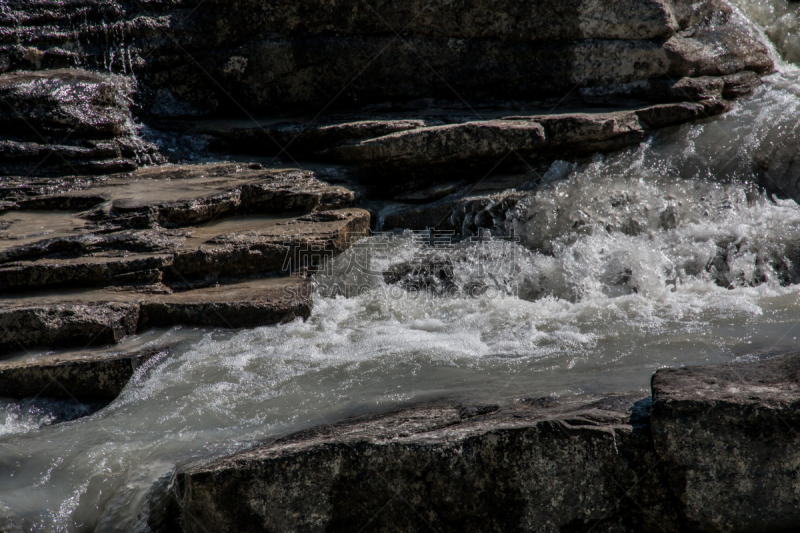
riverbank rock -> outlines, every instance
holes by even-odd
[[[206,465],[184,468],[177,480],[186,531],[200,531],[199,523],[218,531],[335,531],[344,530],[383,531],[417,531],[429,527],[439,531],[612,531],[627,527],[640,531],[657,531],[661,527],[675,528],[676,513],[660,480],[656,458],[641,420],[648,403],[630,396],[577,401],[526,401],[500,410],[495,406],[462,407],[449,404],[426,405],[346,421],[297,434],[271,444]]]
[[[791,353],[760,361],[660,370],[653,378],[653,400],[642,395],[525,399],[508,406],[463,406],[439,402],[356,418],[304,431],[222,459],[187,466],[179,471],[175,488],[185,531],[201,531],[200,524],[218,531],[338,531],[342,530],[383,531],[561,531],[789,531],[800,527],[797,484],[800,395],[800,353]]]

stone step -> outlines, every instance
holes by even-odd
[[[354,242],[369,234],[370,214],[362,209],[344,209],[318,212],[299,216],[255,216],[249,215],[223,219],[200,227],[184,227],[179,235],[172,231],[144,230],[105,235],[100,240],[90,233],[82,241],[73,237],[50,239],[42,243],[0,250],[0,257],[12,258],[0,263],[0,284],[6,291],[27,291],[67,287],[81,287],[167,283],[183,284],[198,280],[221,279],[278,273],[288,274],[299,271],[300,263],[314,269],[319,261],[329,259],[345,250]],[[43,257],[13,261],[15,253],[33,255],[41,253]],[[155,246],[150,253],[136,253],[137,249],[149,245]],[[38,244],[43,250],[34,250]]]
[[[9,291],[161,283],[184,285],[198,281],[281,273],[288,274],[312,256],[321,258],[341,253],[354,241],[369,234],[370,214],[355,208],[341,209],[355,202],[356,193],[348,188],[330,185],[315,178],[311,172],[285,169],[266,170],[260,164],[223,164],[183,165],[142,169],[131,174],[115,175],[76,183],[74,179],[54,180],[49,185],[17,179],[23,186],[15,190],[13,199],[0,214],[0,286]],[[98,201],[87,211],[59,210],[91,201]],[[37,194],[45,187],[48,194]],[[51,210],[34,211],[37,207]]]
[[[45,292],[21,293],[0,299],[0,353],[12,353],[40,347],[84,347],[116,344],[126,336],[155,327],[171,327],[177,325],[230,328],[251,328],[309,317],[312,304],[310,281],[293,277],[273,277],[221,283],[173,293],[162,285],[146,286],[111,287],[107,289],[60,290]]]

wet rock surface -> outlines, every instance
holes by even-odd
[[[351,419],[305,431],[223,459],[187,466],[179,473],[176,484],[185,531],[197,531],[199,522],[220,531],[349,530],[356,526],[366,531],[417,531],[431,526],[440,531],[745,531],[787,531],[800,525],[796,506],[797,434],[785,425],[797,424],[800,355],[793,353],[755,362],[661,370],[653,378],[652,414],[650,398],[639,394],[590,397],[524,399],[509,407],[475,406],[436,403]]]
[[[441,531],[562,531],[566,529],[612,531],[628,526],[642,532],[676,526],[677,515],[655,469],[657,459],[637,411],[647,411],[645,399],[633,395],[562,401],[524,401],[510,407],[434,404],[356,419],[303,432],[211,464],[187,468],[179,474],[177,485],[185,518],[190,514],[221,531],[278,531],[297,528],[312,531],[336,531],[362,528],[366,531],[417,531],[429,526]],[[195,531],[193,523],[184,519],[186,531]]]
[[[102,289],[48,291],[25,293],[3,299],[0,303],[0,322],[3,326],[0,336],[0,351],[12,353],[39,347],[85,347],[115,344],[128,335],[154,327],[169,327],[179,325],[228,328],[250,328],[309,317],[312,304],[310,287],[307,281],[284,277],[267,277],[260,279],[215,282],[210,286],[192,286],[183,291],[173,292],[162,285],[109,287]]]
[[[110,346],[147,329],[173,326],[250,328],[310,317],[313,291],[306,276],[375,228],[385,230],[438,228],[465,237],[490,234],[511,239],[537,214],[528,201],[555,159],[573,161],[639,144],[660,129],[723,114],[735,99],[748,96],[773,67],[767,46],[735,22],[735,12],[718,0],[631,0],[521,3],[507,0],[408,1],[367,4],[358,0],[254,3],[250,0],[7,1],[0,7],[0,351],[5,355],[43,348]],[[789,530],[800,527],[797,434],[797,354],[747,364],[661,371],[653,379],[652,414],[646,394],[527,399],[501,407],[437,403],[413,406],[304,431],[221,460],[184,467],[176,477],[176,491],[151,510],[151,529],[197,531],[706,531]],[[46,390],[87,401],[111,401],[136,372],[163,352],[85,354],[83,350],[72,355],[0,362],[0,394],[21,398]],[[456,286],[451,267],[476,258],[463,253],[444,265],[425,255],[383,272],[385,282],[442,295]],[[632,202],[611,198],[615,213],[554,212],[578,231],[592,219],[632,236],[645,233],[648,223],[674,230],[678,219],[672,206],[640,217],[619,218]],[[799,176],[794,134],[762,146],[759,168],[763,180],[795,199]],[[525,247],[551,253],[545,217],[538,217]],[[532,300],[548,294],[533,285],[518,295]]]
[[[167,355],[168,349],[149,349],[140,352],[116,354],[102,354],[90,355],[83,351],[62,353],[54,356],[40,355],[35,362],[0,361],[0,396],[16,398],[37,397],[71,399],[81,402],[110,401],[117,397],[133,375],[140,369]]]
[[[21,174],[94,174],[135,169],[141,164],[151,164],[163,162],[155,146],[140,139],[129,108],[134,94],[135,81],[122,76],[101,74],[75,69],[56,70],[0,74],[0,164],[0,175]]]
[[[756,361],[709,366],[659,370],[652,379],[653,401],[652,427],[654,443],[689,527],[702,531],[779,531],[800,528],[800,432],[800,355],[792,354]]]

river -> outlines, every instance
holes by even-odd
[[[758,352],[789,350],[798,345],[800,314],[800,207],[758,171],[757,159],[765,144],[782,142],[800,128],[800,73],[792,62],[800,62],[800,6],[783,1],[738,0],[742,15],[774,43],[777,69],[750,98],[739,101],[728,114],[657,132],[639,146],[581,164],[555,161],[534,194],[508,214],[515,239],[493,239],[436,250],[451,272],[448,289],[437,294],[386,284],[382,276],[351,272],[367,254],[376,273],[427,251],[420,235],[397,233],[372,237],[336,260],[330,271],[317,274],[313,314],[308,320],[247,331],[178,329],[153,331],[125,340],[118,350],[172,344],[168,354],[135,376],[119,398],[103,409],[44,399],[0,402],[0,531],[146,531],[151,501],[158,501],[178,466],[197,459],[222,455],[302,428],[407,402],[437,397],[483,403],[503,403],[521,397],[648,390],[650,375],[660,367],[725,362]],[[331,297],[332,283],[346,279],[362,286],[357,296]]]

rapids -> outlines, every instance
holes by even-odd
[[[137,374],[119,398],[104,408],[42,399],[0,402],[0,531],[150,531],[175,468],[195,459],[222,455],[302,428],[411,401],[438,398],[500,404],[520,397],[647,390],[652,372],[660,367],[729,361],[756,352],[796,348],[800,317],[800,207],[758,171],[757,153],[780,132],[796,129],[800,112],[800,74],[791,62],[800,62],[800,5],[780,0],[736,0],[741,13],[770,38],[784,60],[753,97],[738,102],[723,116],[657,132],[640,146],[582,164],[556,161],[533,194],[507,214],[516,239],[486,239],[434,250],[451,271],[450,291],[415,291],[402,284],[386,284],[382,271],[431,251],[419,234],[401,233],[372,237],[339,257],[328,271],[317,274],[314,310],[309,320],[246,331],[176,329],[150,332],[125,340],[118,350],[172,345],[167,356]],[[336,283],[358,285],[356,296],[333,296]]]

